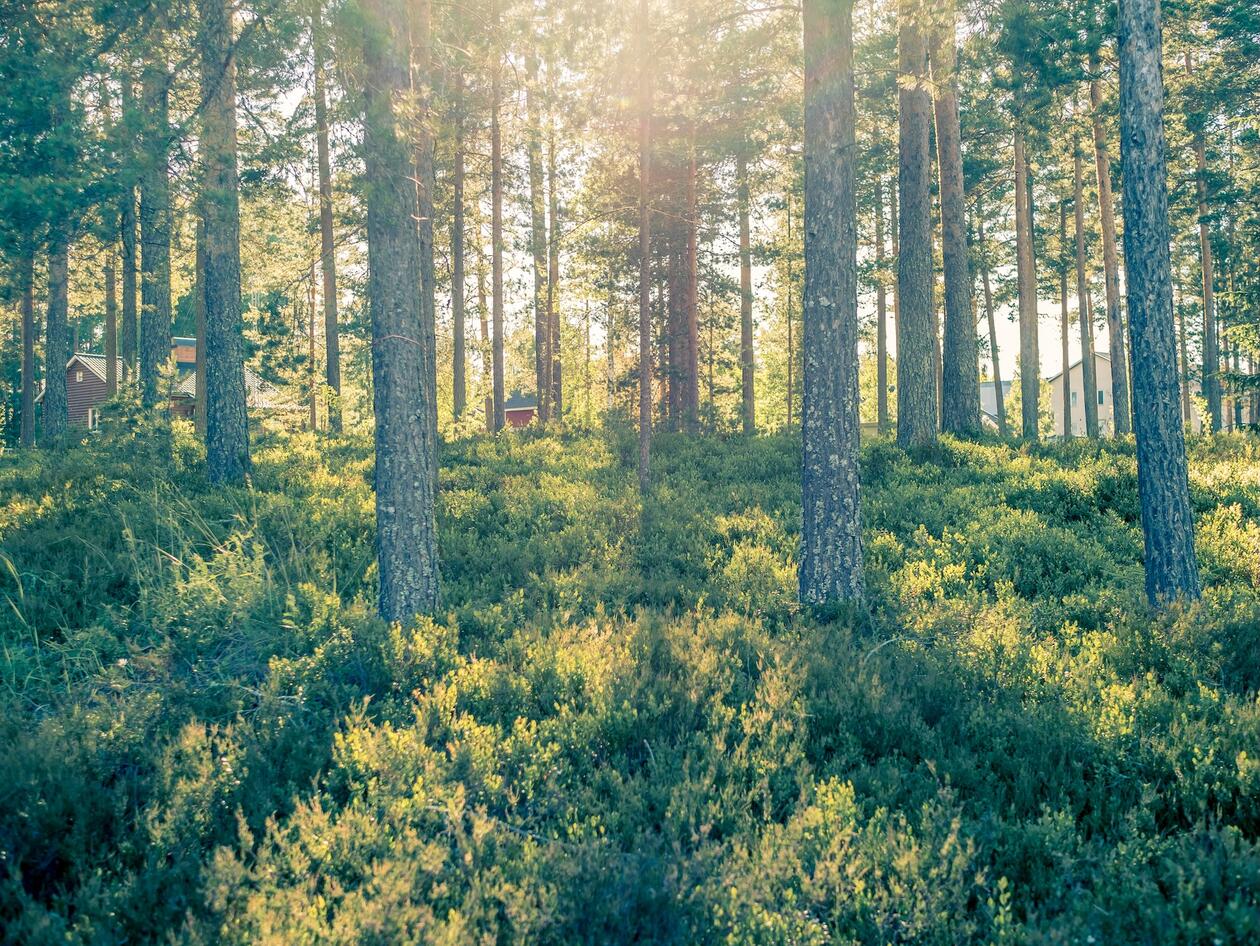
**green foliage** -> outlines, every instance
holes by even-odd
[[[863,449],[870,610],[855,622],[817,623],[795,608],[799,442],[790,437],[656,440],[656,490],[640,507],[629,431],[557,436],[531,431],[446,445],[439,508],[446,610],[435,619],[390,628],[375,618],[370,446],[361,438],[282,434],[258,442],[251,488],[211,491],[185,428],[151,428],[120,415],[84,448],[6,458],[0,473],[0,654],[0,927],[7,942],[374,943],[864,943],[1253,942],[1260,933],[1260,592],[1260,464],[1254,442],[1234,437],[1191,443],[1192,485],[1207,592],[1201,602],[1154,616],[1143,603],[1134,457],[1126,443],[1036,448],[950,441],[913,456],[879,440]]]

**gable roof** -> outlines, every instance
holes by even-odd
[[[77,362],[90,372],[102,383],[108,382],[106,373],[107,361],[105,356],[86,352],[75,352],[68,360],[65,367],[67,371]],[[116,376],[120,381],[123,377],[126,369],[124,360],[116,357]],[[35,403],[41,403],[46,389],[46,381],[41,381],[41,386],[35,398]]]
[[[1094,354],[1096,360],[1101,359],[1106,361],[1110,364],[1109,352],[1095,351]],[[1083,357],[1072,363],[1067,370],[1070,372],[1083,363]],[[1063,371],[1061,371],[1046,379],[1049,384],[1063,376]]]
[[[247,405],[252,408],[271,410],[292,410],[299,409],[281,391],[260,377],[246,365],[244,371]],[[180,381],[172,396],[196,399],[198,393],[196,371],[186,373]]]
[[[512,410],[518,410],[535,409],[537,406],[537,399],[532,395],[527,395],[516,389],[505,402],[504,407],[505,411]]]

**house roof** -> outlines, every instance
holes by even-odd
[[[247,403],[249,407],[270,410],[289,410],[296,409],[295,405],[277,388],[261,378],[246,365],[244,371]],[[195,371],[186,374],[180,381],[173,395],[175,397],[185,397],[195,399],[197,395],[197,376]]]
[[[1101,358],[1110,364],[1110,360],[1109,353],[1100,351],[1094,351],[1095,359]],[[1070,372],[1083,363],[1083,359],[1078,359],[1069,366],[1067,370]],[[1063,376],[1063,372],[1061,371],[1047,378],[1047,382],[1051,382]]]
[[[511,396],[505,401],[504,406],[505,411],[516,410],[537,409],[537,398],[533,395],[527,395],[517,390],[512,392]]]
[[[77,352],[72,355],[66,364],[66,371],[77,362],[89,371],[102,382],[107,382],[107,360],[105,356],[91,353]],[[123,377],[125,370],[125,363],[123,359],[116,357],[116,373],[119,380]],[[35,403],[41,403],[47,382],[41,382],[41,390],[36,394]]]

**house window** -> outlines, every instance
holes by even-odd
[[[1101,388],[1098,392],[1098,401],[1099,405],[1103,405],[1105,402],[1105,393]]]
[[[96,408],[89,408],[87,414],[87,425],[89,429],[94,429],[98,426],[99,418],[98,412]]]
[[[1072,406],[1075,406],[1077,402],[1077,392],[1072,391],[1070,400]]]
[[[75,382],[80,384],[83,380],[83,374],[82,370],[76,370],[75,375]]]

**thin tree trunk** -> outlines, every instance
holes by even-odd
[[[243,347],[239,241],[239,193],[237,168],[236,69],[231,13],[226,0],[201,0],[202,79],[204,98],[202,146],[205,178],[202,201],[205,217],[205,378],[207,472],[211,483],[235,483],[244,480],[250,468]]]
[[[22,295],[21,299],[22,341],[20,444],[25,448],[33,448],[35,441],[35,375],[35,344],[34,261],[33,250],[28,250],[21,261]]]
[[[195,320],[195,380],[194,423],[195,431],[204,441],[207,429],[207,402],[206,353],[207,349],[206,330],[206,284],[205,280],[206,258],[205,212],[199,206],[197,213],[193,300]]]
[[[639,0],[638,18],[639,42],[639,193],[638,197],[639,235],[639,431],[638,479],[641,492],[646,493],[650,485],[650,449],[652,429],[651,312],[650,290],[651,286],[650,234],[651,230],[649,195],[651,167],[651,122],[652,94],[650,64],[651,46],[649,31],[649,0]]]
[[[1120,109],[1125,256],[1131,341],[1133,345],[1135,420],[1139,493],[1145,544],[1146,594],[1156,606],[1181,596],[1196,598],[1200,589],[1194,546],[1194,527],[1189,498],[1185,440],[1177,400],[1176,356],[1173,336],[1161,51],[1158,0],[1122,0],[1119,9]]]
[[[698,309],[698,242],[699,214],[697,194],[697,166],[694,122],[688,122],[688,163],[686,193],[686,235],[684,265],[684,310],[686,325],[686,356],[684,384],[685,428],[689,434],[697,434],[699,430],[699,395],[698,356],[699,334]],[[789,420],[791,411],[790,353],[789,355]]]
[[[541,123],[538,101],[539,63],[536,47],[537,37],[532,28],[527,38],[525,98],[526,102],[526,146],[528,170],[530,217],[530,251],[532,259],[532,306],[534,325],[536,386],[539,418],[544,423],[551,418],[551,396],[549,344],[549,321],[545,307],[547,271],[546,200],[542,158]]]
[[[975,435],[979,430],[978,345],[971,303],[971,279],[969,273],[959,110],[956,83],[956,26],[952,12],[935,39],[932,51],[932,78],[935,91],[935,112],[939,168],[945,315],[942,367],[941,426],[944,431],[964,436]]]
[[[106,381],[106,395],[111,398],[116,395],[118,387],[118,308],[115,243],[112,237],[106,249],[104,270],[105,314],[104,336]]]
[[[792,194],[789,189],[786,202],[787,241],[786,276],[786,325],[787,329],[786,374],[786,427],[791,428],[793,419],[794,379],[794,366],[795,360],[793,330],[793,324],[795,316],[793,303],[795,291],[792,258]]]
[[[548,209],[549,217],[548,240],[548,274],[546,300],[547,322],[549,336],[547,350],[549,361],[548,378],[551,388],[549,400],[554,418],[560,420],[563,416],[563,397],[561,349],[561,320],[558,294],[560,278],[560,234],[558,185],[556,165],[556,141],[553,115],[549,124],[548,153]],[[549,64],[549,77],[554,67]]]
[[[46,320],[45,363],[46,379],[42,407],[44,445],[55,447],[61,443],[67,431],[68,417],[66,378],[66,366],[71,354],[68,320],[68,269],[69,241],[63,229],[54,229],[50,236],[47,285],[48,303]]]
[[[376,460],[375,473],[380,615],[387,621],[406,621],[437,608],[439,581],[434,512],[434,445],[427,418],[433,393],[430,383],[420,296],[415,290],[421,279],[420,249],[414,220],[418,212],[414,157],[402,135],[393,103],[409,90],[406,15],[401,0],[363,0],[365,90],[364,153],[369,274],[368,299],[371,321]]]
[[[1196,166],[1196,192],[1202,280],[1202,307],[1203,369],[1202,386],[1213,431],[1221,431],[1223,422],[1222,393],[1220,379],[1220,350],[1214,293],[1214,264],[1208,220],[1206,149],[1203,131],[1198,127],[1194,132],[1193,143]],[[1184,59],[1186,74],[1192,74],[1192,62],[1190,50],[1186,49]]]
[[[1064,255],[1066,244],[1066,202],[1061,199],[1059,203],[1060,209],[1059,242],[1059,267],[1062,376],[1063,380],[1062,405],[1064,420],[1063,436],[1065,440],[1073,438],[1073,424],[1071,408],[1070,343],[1070,317],[1068,299],[1068,276],[1066,262]]]
[[[497,433],[505,426],[504,398],[504,297],[503,274],[503,196],[502,149],[500,119],[501,73],[501,53],[499,49],[500,16],[498,0],[491,0],[491,31],[494,60],[491,67],[491,184],[492,206],[492,312],[493,334],[492,369],[492,409],[491,430]]]
[[[885,235],[882,179],[876,178],[874,194],[876,277],[876,351],[877,423],[880,434],[886,434],[890,427],[888,396],[887,295],[885,281]]]
[[[977,205],[977,234],[980,245],[979,254],[985,309],[989,335],[995,392],[995,404],[999,435],[1005,438],[1008,434],[1005,403],[1005,392],[1003,386],[997,338],[994,305],[991,287],[987,248],[984,231],[984,214],[982,209]]]
[[[1132,432],[1129,384],[1129,359],[1127,353],[1127,335],[1122,319],[1119,277],[1119,266],[1110,165],[1102,125],[1103,104],[1101,84],[1097,77],[1100,66],[1095,55],[1091,58],[1090,71],[1094,77],[1090,83],[1091,116],[1103,246],[1105,291],[1112,377],[1112,401],[1115,435],[1120,436]]]
[[[816,606],[862,601],[864,595],[859,484],[857,241],[855,178],[856,153],[851,1],[804,0],[805,75],[805,286],[803,316],[804,380],[802,410],[802,529],[799,591],[802,602]]]
[[[121,196],[120,222],[122,253],[121,262],[122,290],[121,297],[120,355],[123,362],[123,382],[130,380],[137,369],[138,342],[137,297],[137,226],[135,186],[127,180]],[[134,104],[131,80],[125,67],[120,81],[122,109],[125,117],[132,111]]]
[[[1040,390],[1037,288],[1033,247],[1033,230],[1031,198],[1022,130],[1016,130],[1014,144],[1014,165],[1016,212],[1017,272],[1019,303],[1020,344],[1021,421],[1023,438],[1035,441],[1039,436],[1039,402]]]
[[[926,44],[918,24],[920,0],[899,0],[899,172],[900,212],[899,227],[897,348],[898,364],[898,415],[897,444],[904,447],[935,442],[937,435],[937,402],[935,384],[933,279],[929,129],[932,107],[928,89]]]
[[[308,421],[311,432],[318,430],[318,366],[316,360],[316,261],[313,256],[309,267],[308,290],[308,388],[309,412]]]
[[[436,299],[436,280],[434,256],[434,139],[431,95],[432,47],[431,0],[413,0],[413,52],[412,81],[416,96],[418,113],[415,140],[415,165],[417,196],[417,233],[420,250],[420,278],[421,320],[426,338],[426,387],[435,394],[428,402],[429,443],[434,447],[431,456],[435,481],[437,476],[437,438]]]
[[[452,273],[451,302],[453,326],[453,412],[456,422],[461,419],[466,408],[466,340],[464,291],[465,287],[464,206],[465,149],[464,134],[464,77],[462,69],[456,69],[454,96],[454,143],[451,239]]]
[[[1098,405],[1093,336],[1093,319],[1086,278],[1086,248],[1084,228],[1083,189],[1083,161],[1079,141],[1074,141],[1074,214],[1076,265],[1077,305],[1081,336],[1084,397],[1084,412],[1087,438],[1097,439],[1099,435]]]
[[[342,431],[341,386],[339,344],[339,327],[332,186],[327,108],[324,69],[327,56],[326,42],[322,26],[322,11],[317,0],[312,26],[314,53],[314,87],[317,153],[319,183],[322,293],[325,337],[325,381],[332,393],[328,409],[328,426],[335,434]]]
[[[169,75],[161,53],[162,39],[160,35],[155,41],[158,48],[154,58],[145,65],[142,80],[142,95],[145,114],[144,165],[140,189],[141,270],[141,303],[139,341],[139,372],[142,402],[147,408],[159,404],[159,377],[161,368],[170,358],[171,313],[170,214],[170,186],[168,166],[169,125],[168,116]]]
[[[756,428],[755,411],[755,359],[753,329],[753,301],[750,230],[750,191],[746,158],[742,149],[736,154],[736,177],[739,235],[741,339],[740,344],[741,383],[742,400],[741,413],[744,434],[754,433]]]

